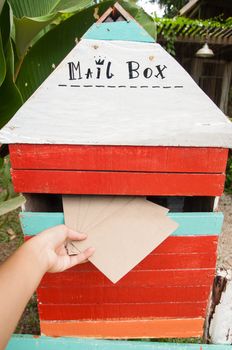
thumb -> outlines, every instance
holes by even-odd
[[[83,262],[89,258],[94,254],[95,250],[95,248],[91,247],[89,248],[88,248],[82,252],[81,252],[77,255],[70,256],[70,267],[72,267]]]

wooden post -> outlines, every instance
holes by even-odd
[[[232,70],[232,62],[230,62],[225,65],[223,77],[222,90],[220,102],[220,109],[226,114],[227,114],[228,106],[228,99],[230,86],[231,82]]]
[[[204,338],[205,342],[209,343],[218,344],[232,344],[232,270],[219,269],[215,278],[212,290],[208,311],[208,315],[205,322]]]

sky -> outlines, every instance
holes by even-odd
[[[137,4],[142,7],[143,7],[146,12],[151,15],[155,12],[157,16],[158,17],[162,17],[164,13],[164,9],[161,9],[157,3],[152,3],[147,0],[139,0]]]

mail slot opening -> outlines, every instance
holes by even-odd
[[[159,205],[163,206],[167,208],[172,212],[212,212],[214,209],[214,205],[215,197],[209,196],[148,196],[147,199]]]
[[[163,206],[167,208],[172,212],[209,212],[213,211],[215,197],[201,196],[193,196],[189,197],[185,196],[175,196],[177,197],[169,196],[148,196],[147,199],[156,204]],[[24,211],[33,212],[63,212],[62,198],[62,194],[30,194],[23,194],[26,198],[26,202],[24,207]]]

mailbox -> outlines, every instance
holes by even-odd
[[[46,274],[37,291],[41,333],[52,336],[74,336],[110,338],[129,338],[196,337],[201,335],[210,291],[215,272],[217,241],[222,227],[223,215],[215,210],[217,199],[223,191],[228,150],[232,145],[232,125],[223,114],[195,83],[187,73],[120,5],[116,4],[103,15],[87,32],[82,39],[6,126],[0,131],[0,141],[9,145],[14,187],[17,192],[23,192],[27,198],[26,206],[20,217],[25,237],[35,235],[43,229],[63,223],[62,194],[95,195],[127,195],[146,196],[150,201],[169,207],[169,216],[179,223],[178,229],[139,264],[116,284],[112,283],[89,262],[58,274]]]

